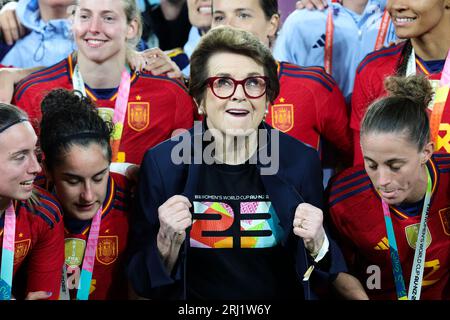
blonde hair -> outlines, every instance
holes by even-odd
[[[128,26],[134,21],[136,21],[138,28],[136,35],[134,38],[127,40],[128,49],[135,49],[141,38],[143,31],[143,27],[141,15],[139,8],[137,7],[136,0],[120,0],[122,3],[127,22]],[[79,6],[80,0],[76,0],[76,5],[72,6],[70,10],[73,17],[75,15],[76,9]],[[91,0],[89,1],[95,1]]]

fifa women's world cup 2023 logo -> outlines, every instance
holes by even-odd
[[[66,286],[69,290],[78,289],[81,272],[86,245],[86,241],[78,238],[67,238],[65,241],[65,260],[67,280]],[[103,265],[106,266],[113,264],[117,260],[119,247],[118,246],[118,236],[99,236],[96,251],[96,260],[97,266]],[[91,286],[91,292],[95,289]],[[95,278],[91,281],[95,282]]]

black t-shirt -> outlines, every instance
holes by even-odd
[[[194,200],[193,223],[191,231],[187,259],[187,299],[213,300],[236,299],[304,299],[302,286],[296,275],[293,255],[280,245],[283,234],[278,217],[265,190],[255,165],[246,164],[233,166],[223,164],[203,165],[197,193]]]

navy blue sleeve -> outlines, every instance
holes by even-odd
[[[0,61],[4,60],[3,59],[9,51],[13,46],[13,45],[10,46],[5,43],[1,40],[0,41]]]
[[[327,254],[315,267],[315,276],[311,277],[311,283],[314,291],[323,291],[322,289],[330,284],[337,276],[338,272],[347,272],[347,267],[342,252],[333,239],[328,231],[326,214],[323,204],[323,194],[322,171],[320,164],[320,160],[316,151],[311,149],[306,158],[305,168],[307,168],[304,173],[300,188],[300,192],[305,202],[322,209],[324,216],[324,228],[329,240],[329,250]],[[308,260],[313,264],[313,259],[308,255]],[[321,287],[320,290],[314,290],[319,287]],[[303,254],[303,252],[299,252],[298,254]]]
[[[150,151],[145,154],[140,170],[140,178],[137,191],[137,196],[135,215],[132,225],[131,236],[130,255],[127,267],[127,274],[130,282],[135,292],[142,297],[153,298],[170,298],[170,292],[175,290],[173,285],[177,282],[175,278],[179,277],[179,271],[174,278],[168,273],[161,259],[157,246],[157,236],[159,228],[158,208],[168,199],[164,191],[164,182],[159,169],[153,158],[153,153]]]
[[[305,202],[310,204],[323,210],[323,182],[321,163],[317,151],[311,148],[308,148],[304,158],[303,169],[303,173],[301,183],[299,190],[300,194]]]

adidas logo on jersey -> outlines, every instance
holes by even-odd
[[[381,241],[377,243],[377,244],[374,248],[374,250],[388,250],[389,248],[389,243],[387,238],[385,236]]]
[[[325,46],[325,42],[326,38],[325,34],[321,34],[323,35],[317,40],[313,46],[313,48],[323,48]]]

